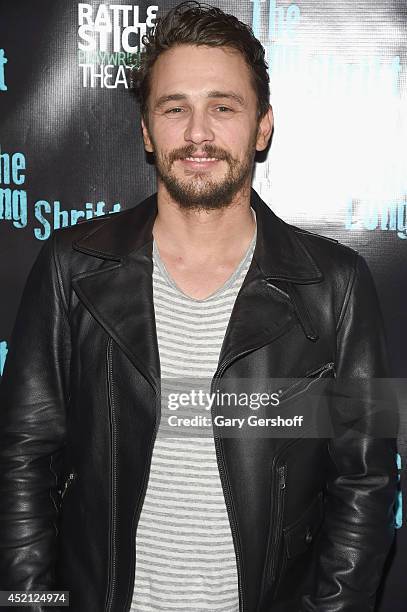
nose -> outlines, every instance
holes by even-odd
[[[192,142],[195,144],[201,144],[202,142],[211,141],[214,139],[214,134],[210,123],[210,119],[205,112],[206,111],[194,109],[191,113],[188,119],[188,123],[185,129],[184,137],[187,142]]]

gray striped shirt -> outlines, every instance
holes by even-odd
[[[168,435],[163,416],[168,407],[163,405],[161,421],[154,447],[147,490],[136,534],[136,558],[135,581],[131,610],[135,612],[162,610],[197,612],[237,612],[239,608],[237,571],[234,547],[218,469],[212,432],[200,437],[176,437]],[[188,377],[206,378],[209,384],[216,370],[221,347],[234,302],[251,262],[256,240],[256,232],[244,257],[235,271],[222,287],[203,301],[184,295],[167,272],[154,242],[153,247],[153,289],[157,334],[161,368],[161,381],[163,402],[168,392],[178,390],[180,381]]]

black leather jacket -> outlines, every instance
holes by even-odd
[[[152,228],[157,209],[156,196],[152,196],[135,208],[59,230],[45,243],[29,275],[13,332],[1,387],[0,436],[0,589],[65,589],[71,592],[71,610],[78,612],[120,612],[129,611],[135,570],[135,532],[147,485],[151,455],[160,415],[159,386],[160,369],[152,296]],[[304,438],[216,438],[217,458],[236,552],[241,612],[366,612],[374,610],[375,594],[394,533],[393,509],[397,479],[395,438],[359,437]],[[263,377],[304,377],[295,391],[302,395],[322,376],[371,378],[387,376],[382,321],[372,280],[364,260],[353,249],[286,224],[252,190],[252,205],[257,212],[258,236],[253,260],[234,307],[220,355],[216,379]],[[344,402],[334,409],[337,422],[351,418]],[[363,400],[369,405],[369,387],[367,383]]]

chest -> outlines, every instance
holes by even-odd
[[[212,263],[190,264],[181,263],[170,259],[164,259],[163,263],[168,274],[181,292],[190,297],[196,299],[203,300],[222,288],[235,271],[238,262],[220,263],[216,264]]]

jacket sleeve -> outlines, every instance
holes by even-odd
[[[42,247],[28,277],[9,344],[9,350],[0,387],[0,590],[46,590],[54,587],[57,550],[59,496],[57,490],[57,460],[62,456],[65,437],[65,410],[68,400],[68,384],[70,353],[70,338],[66,307],[55,249],[55,233]]]
[[[333,434],[328,443],[331,466],[326,492],[325,517],[317,549],[317,571],[313,592],[303,598],[301,612],[372,612],[375,606],[376,592],[380,582],[384,563],[394,536],[394,505],[397,487],[396,442],[398,421],[397,406],[389,384],[385,386],[378,380],[388,376],[383,323],[376,292],[370,272],[363,258],[356,253],[355,264],[348,286],[337,325],[336,389],[331,400],[331,414]],[[385,434],[382,425],[387,425]]]

